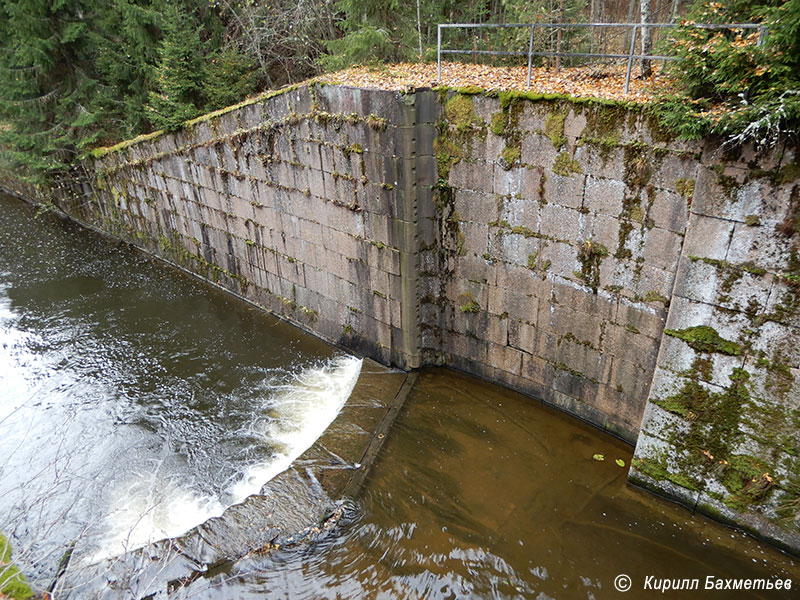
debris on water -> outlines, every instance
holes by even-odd
[[[605,459],[604,455],[600,453],[597,453],[593,454],[592,458],[597,461],[604,461]]]

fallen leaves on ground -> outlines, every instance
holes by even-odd
[[[537,67],[532,69],[530,87],[527,86],[527,67],[500,67],[476,64],[454,63],[443,63],[441,82],[438,77],[436,64],[401,63],[376,66],[359,66],[321,76],[317,80],[328,83],[357,87],[404,91],[419,88],[442,86],[467,88],[474,87],[492,91],[530,91],[536,93],[561,94],[576,97],[588,97],[619,101],[629,101],[645,103],[653,100],[657,92],[666,89],[670,86],[669,78],[661,72],[661,68],[653,68],[654,74],[646,79],[639,78],[638,67],[632,71],[629,93],[624,92],[626,65],[601,65],[555,68]]]

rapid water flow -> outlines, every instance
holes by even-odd
[[[15,555],[51,574],[66,547],[75,543],[74,560],[92,562],[169,537],[176,537],[255,493],[311,446],[335,418],[358,380],[362,360],[350,357],[191,278],[52,215],[34,218],[34,208],[0,195],[0,499],[0,531],[16,536]]]

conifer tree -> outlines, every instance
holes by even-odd
[[[185,121],[199,115],[204,106],[203,97],[204,59],[207,47],[199,37],[200,21],[180,5],[170,4],[163,15],[163,27],[164,35],[158,48],[159,64],[155,72],[155,80],[149,96],[148,110],[151,122],[157,127],[169,130],[177,129]]]
[[[0,143],[4,164],[30,180],[41,181],[45,173],[66,168],[73,159],[98,139],[102,132],[101,115],[94,102],[98,86],[94,65],[94,53],[87,34],[96,6],[94,0],[8,0],[2,4],[2,50],[0,54],[0,112],[5,125],[0,132]]]

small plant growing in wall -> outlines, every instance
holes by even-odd
[[[584,281],[586,285],[592,288],[593,293],[597,293],[600,277],[600,265],[602,261],[609,253],[607,247],[602,244],[586,240],[581,246],[578,251],[578,260],[581,264],[581,271],[574,274]]]
[[[465,313],[476,313],[480,311],[480,304],[476,300],[473,294],[469,292],[465,292],[459,296],[459,300],[461,303],[460,310]]]

